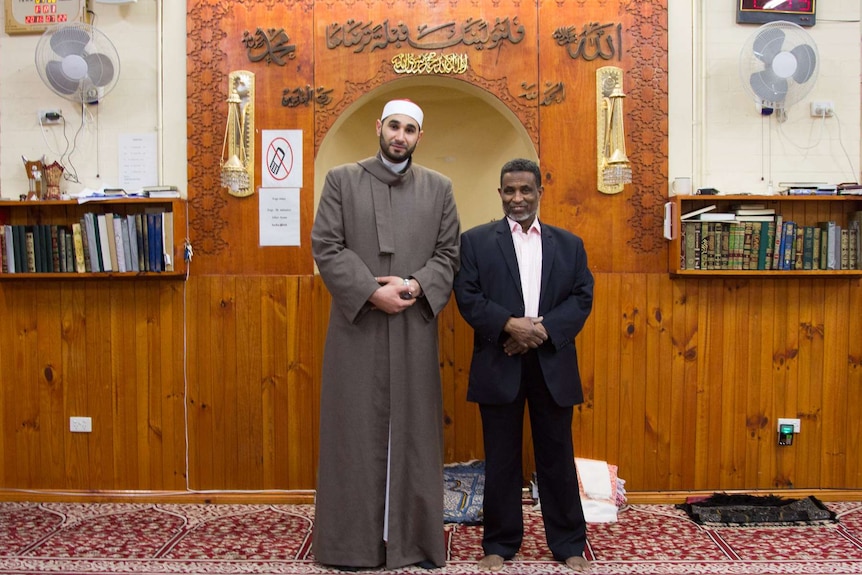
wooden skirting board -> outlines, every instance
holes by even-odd
[[[16,490],[0,489],[0,501],[79,502],[102,503],[132,502],[163,503],[264,504],[309,504],[314,502],[314,490],[266,491],[65,491],[41,490]],[[793,489],[791,490],[733,490],[720,492],[730,494],[775,495],[788,498],[799,498],[813,496],[822,501],[862,501],[862,490],[846,489]],[[669,504],[684,503],[688,497],[707,496],[721,490],[709,491],[694,491],[627,492],[627,501],[631,504]]]

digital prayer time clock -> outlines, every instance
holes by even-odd
[[[5,0],[5,30],[7,34],[34,34],[44,32],[48,27],[58,24],[78,21],[81,15],[82,4],[86,0]]]
[[[781,20],[788,21],[803,26],[814,26],[815,20],[816,0],[737,0],[737,23],[766,23]]]

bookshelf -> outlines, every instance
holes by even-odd
[[[188,217],[186,200],[179,198],[112,198],[79,202],[75,200],[28,201],[0,200],[0,244],[3,266],[0,270],[0,280],[143,278],[185,278],[187,269],[184,253]],[[10,233],[14,246],[25,247],[15,262],[14,272],[10,271],[9,258],[15,256],[14,249],[7,249]],[[88,233],[87,219],[92,220],[92,230]],[[76,226],[80,233],[80,240],[75,239]],[[96,248],[90,245],[95,236]]]
[[[844,268],[838,269],[822,269],[817,258],[817,264],[800,266],[792,264],[787,269],[776,269],[768,263],[751,263],[743,268],[737,260],[726,261],[729,253],[734,257],[740,257],[740,247],[735,252],[733,247],[728,248],[731,222],[722,222],[722,240],[715,240],[710,227],[710,240],[701,244],[700,252],[705,254],[713,244],[720,243],[725,247],[719,249],[725,260],[710,251],[709,261],[692,263],[691,244],[686,254],[686,236],[691,233],[692,226],[687,227],[682,219],[683,215],[715,205],[709,213],[733,213],[735,208],[750,206],[764,206],[767,210],[772,209],[776,216],[781,216],[780,223],[794,222],[800,234],[806,227],[816,227],[821,222],[835,222],[840,228],[849,230],[854,212],[862,211],[862,196],[846,195],[774,195],[766,196],[744,195],[691,195],[671,197],[665,207],[665,237],[669,240],[668,263],[669,274],[673,277],[712,277],[739,276],[781,278],[820,277],[862,277],[862,266],[848,262],[854,257],[849,256]],[[705,222],[699,222],[701,229],[696,239],[703,243],[703,234],[707,233]],[[862,260],[858,247],[862,238],[855,238],[856,261]],[[801,248],[805,240],[794,238],[794,244]],[[793,251],[789,258],[796,264],[800,263]],[[735,246],[745,246],[744,240],[735,239]],[[774,239],[770,238],[765,244],[774,246]],[[735,231],[742,234],[736,226]]]

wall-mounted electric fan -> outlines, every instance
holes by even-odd
[[[775,110],[779,120],[784,120],[786,108],[799,101],[810,92],[816,82],[818,71],[818,53],[817,48],[810,35],[799,25],[786,21],[774,21],[761,26],[749,37],[740,54],[739,67],[741,81],[765,115]]]
[[[48,28],[41,37],[36,47],[35,62],[40,77],[55,93],[69,100],[83,104],[95,104],[112,90],[118,81],[120,64],[117,50],[105,34],[87,23],[68,23]]]

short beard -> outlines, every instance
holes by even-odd
[[[510,210],[506,211],[506,216],[516,222],[520,223],[531,219],[535,217],[537,213],[537,211],[530,212],[526,212],[521,215],[516,215],[518,214],[513,215]]]
[[[412,153],[415,148],[408,148],[402,156],[394,156],[387,151],[389,147],[382,133],[379,137],[379,146],[382,154],[390,161],[397,164],[405,161],[409,159],[412,155]]]

